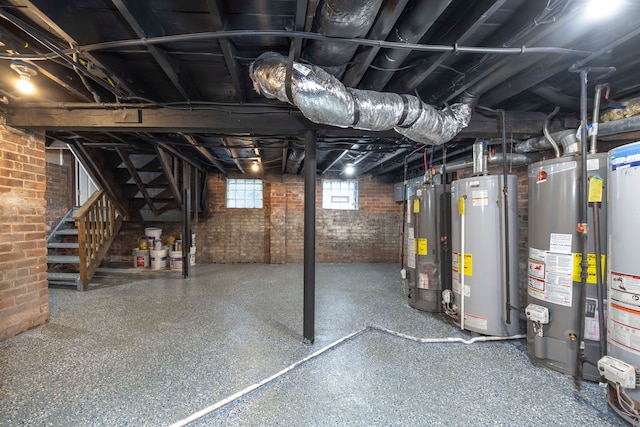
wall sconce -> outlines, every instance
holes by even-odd
[[[354,166],[352,163],[348,163],[345,168],[344,171],[345,174],[351,176],[349,175],[353,175],[355,171]]]
[[[27,94],[31,94],[35,92],[35,87],[31,81],[31,77],[37,75],[37,70],[30,64],[24,62],[16,61],[12,61],[10,67],[19,74],[19,78],[16,82],[16,88],[22,93]]]
[[[254,160],[251,167],[252,171],[257,172],[260,170],[260,166],[258,161],[256,160]]]

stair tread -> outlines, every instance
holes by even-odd
[[[51,272],[49,273],[48,274],[48,280],[52,281],[53,280],[58,281],[75,280],[79,277],[79,273],[65,273],[55,272]]]
[[[56,255],[49,255],[48,258],[48,263],[59,263],[64,264],[62,263],[71,264],[79,264],[79,256]]]
[[[61,243],[55,242],[53,243],[49,243],[47,244],[47,248],[54,249],[59,248],[72,249],[76,248],[75,249],[79,248],[79,244],[77,242],[73,243]]]
[[[58,230],[54,233],[57,235],[78,235],[78,230],[74,228],[69,228],[71,229],[66,229]]]

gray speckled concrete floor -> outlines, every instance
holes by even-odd
[[[316,340],[313,346],[302,344],[302,265],[197,265],[191,278],[184,281],[178,273],[156,272],[104,276],[91,291],[82,293],[63,289],[50,289],[51,318],[47,324],[0,343],[0,426],[29,426],[162,426],[179,421],[273,374],[365,325],[376,325],[418,337],[467,337],[440,317],[410,309],[402,292],[396,264],[321,264],[317,265]],[[463,344],[420,344],[370,329],[311,360],[257,390],[192,423],[199,426],[292,425],[541,425],[609,426],[626,425],[606,406],[603,388],[584,382],[577,391],[571,378],[530,363],[522,341]]]

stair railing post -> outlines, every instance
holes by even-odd
[[[76,227],[78,228],[78,245],[80,281],[81,282],[82,290],[86,290],[88,286],[87,267],[87,251],[86,228],[86,218],[84,215],[78,219],[76,223]]]

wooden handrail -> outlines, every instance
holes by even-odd
[[[122,216],[104,191],[98,189],[73,215],[78,232],[80,280],[85,291],[89,282],[104,257],[122,222]]]

